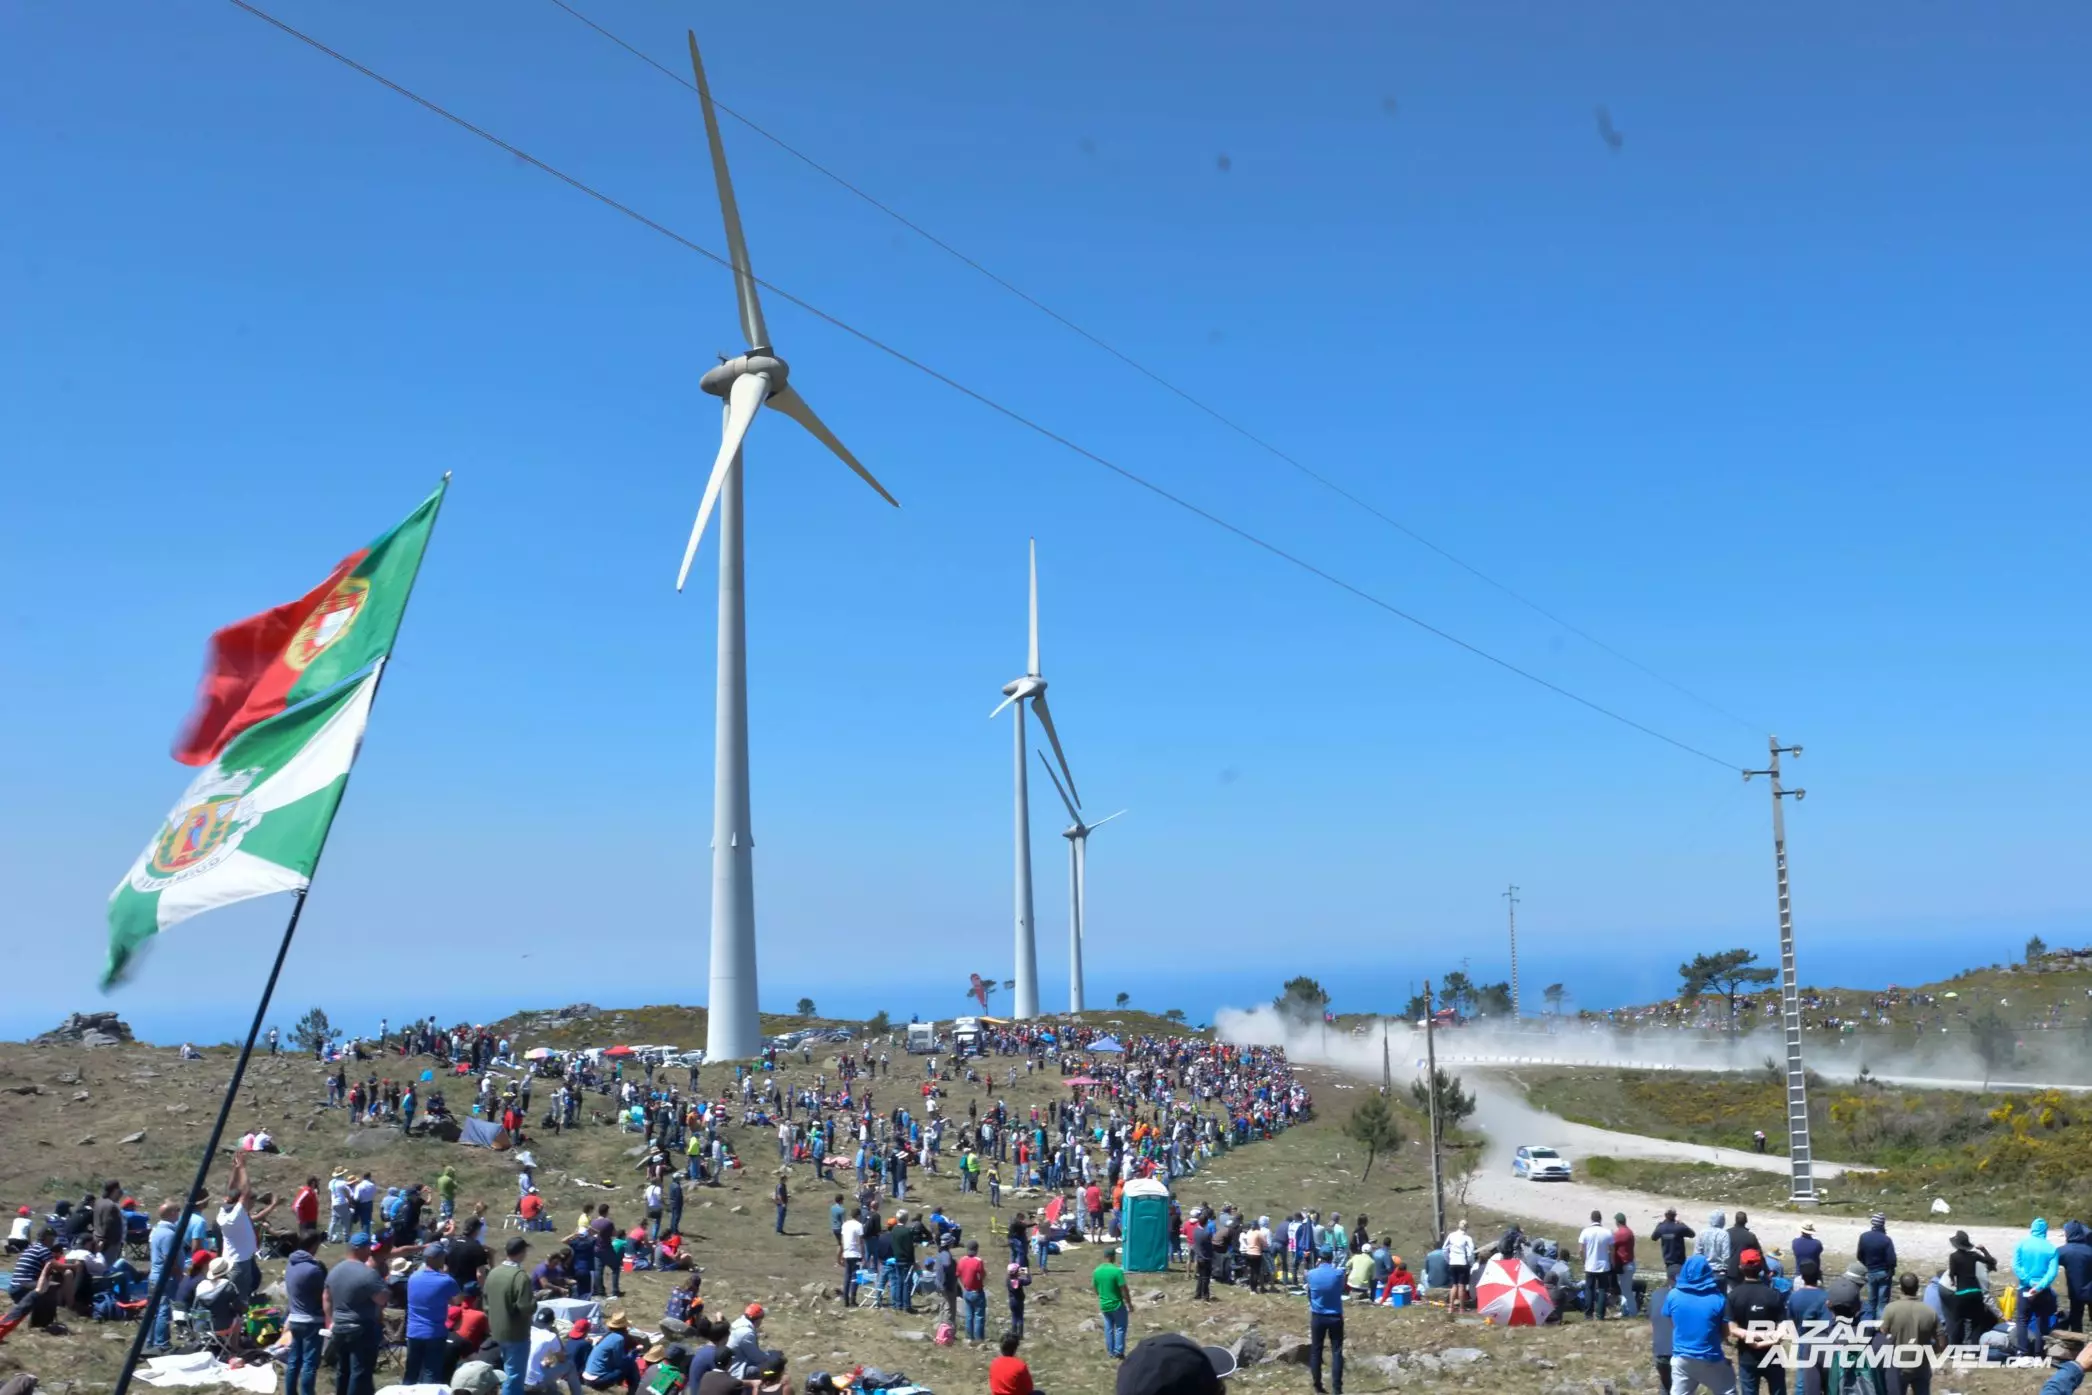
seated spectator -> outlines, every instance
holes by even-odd
[[[32,1209],[27,1206],[21,1206],[11,1224],[6,1244],[6,1253],[17,1254],[30,1246],[32,1235]]]
[[[1023,1339],[1016,1331],[1004,1333],[999,1345],[1000,1355],[990,1363],[988,1377],[991,1395],[1037,1395],[1028,1364],[1016,1354]]]
[[[664,1318],[687,1323],[695,1327],[703,1318],[703,1301],[700,1295],[702,1277],[693,1272],[677,1287],[669,1292],[664,1311]]]
[[[608,1319],[606,1331],[590,1353],[582,1377],[583,1388],[591,1390],[608,1390],[620,1385],[628,1392],[636,1391],[639,1378],[638,1349],[630,1333],[629,1320],[620,1312]]]
[[[554,1251],[532,1270],[533,1286],[539,1297],[567,1297],[572,1291],[571,1262],[573,1253],[564,1247]]]

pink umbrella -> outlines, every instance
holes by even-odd
[[[1065,1080],[1063,1084],[1070,1087],[1087,1086],[1094,1086],[1100,1083],[1096,1080],[1085,1076]]]
[[[1535,1326],[1543,1324],[1553,1312],[1554,1305],[1545,1287],[1531,1269],[1518,1260],[1498,1257],[1488,1260],[1476,1289],[1477,1312],[1483,1317],[1506,1326]]]

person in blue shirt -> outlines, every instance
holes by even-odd
[[[2014,1316],[2013,1338],[2016,1349],[2027,1355],[2038,1355],[2042,1337],[2055,1318],[2057,1303],[2052,1287],[2059,1270],[2057,1247],[2048,1237],[2046,1220],[2038,1217],[2031,1222],[2028,1235],[2020,1241],[2014,1252],[2013,1265],[2019,1291]]]
[[[2083,1320],[2088,1303],[2092,1303],[2092,1234],[2083,1223],[2071,1219],[2064,1226],[2065,1243],[2058,1248],[2058,1264],[2065,1277],[2070,1308],[2063,1326],[2073,1332],[2083,1332]]]
[[[1324,1252],[1308,1275],[1306,1282],[1310,1319],[1310,1368],[1314,1392],[1323,1395],[1323,1355],[1326,1342],[1331,1352],[1331,1389],[1334,1395],[1342,1395],[1344,1364],[1343,1348],[1344,1338],[1343,1300],[1345,1287],[1345,1271],[1330,1253]]]
[[[636,1390],[639,1379],[636,1346],[630,1334],[628,1321],[622,1313],[609,1318],[607,1331],[590,1352],[582,1377],[583,1387],[593,1390],[607,1390],[621,1383],[628,1392]]]
[[[152,1229],[149,1240],[150,1265],[148,1281],[148,1293],[156,1292],[173,1254],[176,1238],[176,1227],[182,1207],[179,1201],[168,1200],[162,1203],[157,1224]],[[171,1338],[172,1286],[170,1282],[166,1296],[151,1316],[151,1333],[147,1349],[156,1353],[167,1349]]]
[[[1736,1388],[1735,1376],[1721,1344],[1726,1326],[1726,1301],[1706,1255],[1696,1254],[1688,1258],[1660,1310],[1671,1326],[1673,1392],[1689,1392],[1702,1385],[1714,1395],[1732,1395]]]
[[[407,1284],[405,1330],[406,1346],[404,1383],[411,1386],[423,1382],[424,1375],[431,1384],[444,1378],[448,1346],[448,1308],[461,1291],[457,1282],[447,1273],[447,1255],[439,1245],[423,1253],[423,1267],[409,1278]]]

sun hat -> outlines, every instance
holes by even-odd
[[[228,1278],[232,1271],[232,1264],[229,1258],[220,1256],[215,1258],[210,1262],[207,1273],[208,1279],[217,1280]]]
[[[606,1322],[607,1329],[611,1331],[624,1332],[629,1330],[629,1320],[625,1314],[621,1312],[612,1315]]]
[[[1816,1229],[1813,1222],[1805,1222],[1800,1226],[1801,1233],[1811,1235],[1815,1234]]]

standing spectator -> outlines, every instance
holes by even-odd
[[[320,1234],[309,1226],[298,1238],[298,1247],[289,1257],[283,1282],[286,1296],[289,1349],[285,1363],[285,1395],[316,1395],[316,1386],[323,1348],[321,1330],[325,1320],[325,1292],[326,1268],[317,1261],[312,1252],[321,1246]]]
[[[461,1293],[461,1287],[447,1272],[447,1255],[439,1244],[423,1252],[423,1267],[407,1280],[405,1333],[406,1345],[404,1384],[435,1383],[443,1378],[447,1361],[448,1318],[451,1301]]]
[[[1601,1320],[1605,1318],[1612,1277],[1613,1231],[1604,1224],[1601,1212],[1594,1210],[1590,1213],[1590,1222],[1578,1236],[1583,1259],[1584,1311],[1586,1318]]]
[[[1878,1212],[1870,1215],[1870,1228],[1860,1236],[1856,1249],[1856,1261],[1866,1272],[1866,1287],[1861,1316],[1867,1320],[1876,1320],[1889,1300],[1891,1284],[1897,1265],[1896,1247],[1886,1231],[1886,1216]]]
[[[1732,1284],[1741,1278],[1742,1269],[1741,1256],[1746,1250],[1757,1250],[1763,1258],[1763,1248],[1755,1234],[1749,1227],[1746,1213],[1738,1209],[1734,1222],[1728,1229],[1730,1262],[1724,1276]]]
[[[182,1207],[180,1202],[170,1199],[162,1203],[149,1237],[150,1267],[147,1294],[157,1293],[162,1276],[173,1262],[176,1240],[176,1227]],[[151,1325],[148,1348],[157,1354],[168,1347],[171,1336],[172,1304],[171,1287],[157,1308],[143,1319]]]
[[[326,1243],[343,1244],[353,1229],[353,1184],[344,1168],[334,1168],[328,1186],[330,1214]]]
[[[1827,1331],[1831,1315],[1826,1292],[1820,1283],[1820,1273],[1812,1271],[1797,1275],[1786,1297],[1788,1319],[1798,1338],[1797,1356],[1805,1362],[1809,1353]]]
[[[668,1212],[666,1230],[668,1234],[680,1236],[680,1225],[685,1203],[684,1191],[681,1177],[671,1170],[666,1183]]]
[[[1686,1242],[1694,1238],[1696,1232],[1688,1225],[1678,1220],[1675,1208],[1668,1208],[1664,1214],[1664,1218],[1654,1229],[1650,1238],[1657,1242],[1665,1270],[1665,1284],[1674,1284],[1687,1257]]]
[[[597,1215],[589,1221],[589,1229],[594,1238],[596,1248],[595,1297],[622,1297],[622,1263],[619,1253],[619,1237],[616,1224],[611,1218],[609,1204],[603,1203],[598,1206]]]
[[[376,1201],[378,1190],[371,1172],[366,1171],[351,1187],[352,1224],[356,1230],[368,1233],[373,1221],[373,1207]]]
[[[435,1182],[435,1188],[439,1201],[439,1220],[450,1220],[454,1217],[457,1188],[457,1182],[454,1167],[446,1163]]]
[[[1715,1271],[1705,1254],[1694,1254],[1684,1263],[1677,1282],[1663,1302],[1663,1316],[1671,1323],[1672,1351],[1672,1391],[1689,1395],[1702,1385],[1714,1395],[1732,1395],[1736,1380],[1722,1346],[1727,1305],[1716,1281]]]
[[[1673,1388],[1673,1339],[1672,1322],[1664,1306],[1671,1289],[1668,1283],[1651,1294],[1649,1308],[1652,1356],[1656,1375],[1656,1387],[1654,1395],[1671,1395]]]
[[[2071,1332],[2083,1332],[2083,1320],[2088,1303],[2092,1303],[2092,1234],[2082,1222],[2069,1220],[2064,1227],[2065,1243],[2057,1248],[2058,1265],[2066,1280],[2067,1296],[2070,1304],[2063,1326]]]
[[[853,1208],[842,1225],[838,1239],[838,1262],[843,1271],[843,1300],[846,1307],[857,1306],[857,1275],[863,1261],[865,1228],[862,1218],[862,1208]]]
[[[1635,1287],[1636,1265],[1634,1233],[1627,1223],[1624,1212],[1616,1212],[1614,1218],[1615,1226],[1613,1234],[1613,1285],[1620,1299],[1622,1318],[1633,1318],[1638,1315],[1639,1309]]]
[[[297,1229],[301,1232],[317,1229],[320,1205],[319,1182],[317,1176],[308,1176],[300,1189],[295,1195],[292,1202],[292,1213]]]
[[[1466,1219],[1462,1218],[1445,1238],[1442,1248],[1449,1292],[1448,1314],[1456,1314],[1465,1310],[1468,1303],[1476,1247],[1467,1229]],[[1427,1278],[1430,1265],[1427,1256]]]
[[[985,1282],[986,1265],[978,1256],[979,1242],[968,1240],[965,1256],[957,1261],[957,1271],[965,1319],[965,1335],[970,1342],[985,1341],[985,1321],[986,1305]]]
[[[831,1231],[840,1252],[842,1226],[847,1215],[844,1196],[836,1193],[829,1209]]]
[[[1952,1237],[1946,1277],[1942,1285],[1948,1308],[1948,1345],[1974,1345],[1991,1324],[1987,1296],[1978,1265],[1997,1270],[1997,1261],[1985,1247],[1974,1245],[1965,1230],[1957,1230]]]
[[[1888,1395],[1930,1395],[1932,1368],[1925,1354],[1941,1346],[1941,1327],[1938,1315],[1919,1296],[1919,1276],[1911,1272],[1903,1272],[1897,1281],[1901,1296],[1885,1306],[1881,1319],[1881,1328],[1885,1339],[1898,1354],[1907,1350],[1919,1353],[1915,1358],[1896,1362],[1888,1368]]]
[[[529,1241],[520,1235],[507,1242],[504,1262],[490,1271],[484,1283],[485,1308],[490,1338],[500,1348],[505,1375],[501,1395],[523,1395],[531,1340],[531,1321],[536,1307],[529,1273],[523,1263],[530,1249]]]
[[[1741,1252],[1738,1279],[1731,1287],[1726,1302],[1727,1330],[1737,1349],[1737,1367],[1742,1395],[1757,1395],[1761,1380],[1773,1395],[1786,1395],[1786,1366],[1767,1360],[1785,1338],[1787,1311],[1785,1297],[1767,1281],[1762,1253],[1754,1248]]]
[[[2056,1315],[2056,1298],[2052,1287],[2059,1270],[2057,1247],[2048,1239],[2046,1219],[2037,1217],[2031,1223],[2028,1234],[2014,1250],[2013,1265],[2018,1289],[2013,1332],[2015,1348],[2024,1355],[2038,1355],[2042,1337]]]
[[[779,1174],[773,1192],[773,1201],[775,1208],[775,1234],[785,1235],[785,1225],[789,1202],[789,1192],[786,1178]],[[657,1226],[660,1219],[658,1206],[652,1218]],[[652,1195],[659,1196],[660,1189],[656,1185],[652,1190]]]
[[[104,1183],[101,1193],[93,1204],[91,1230],[94,1251],[107,1263],[112,1264],[122,1257],[126,1224],[121,1203],[121,1184],[114,1179]]]
[[[323,1315],[330,1332],[337,1395],[373,1395],[376,1359],[382,1343],[382,1313],[388,1293],[383,1277],[371,1266],[371,1236],[360,1230],[349,1237],[346,1258],[336,1263],[326,1274],[322,1293]]]
[[[1107,1356],[1113,1359],[1123,1359],[1126,1354],[1126,1338],[1130,1300],[1124,1273],[1118,1262],[1119,1252],[1115,1247],[1105,1250],[1104,1258],[1093,1273],[1093,1284],[1098,1298],[1104,1333]]]
[[[260,1287],[259,1248],[256,1221],[266,1219],[278,1204],[272,1200],[257,1211],[249,1211],[252,1198],[246,1167],[246,1155],[236,1151],[224,1203],[217,1214],[217,1223],[224,1242],[224,1256],[231,1261],[233,1280],[243,1306]]]
[[[1823,1245],[1812,1222],[1805,1222],[1789,1248],[1798,1273],[1810,1273],[1815,1281],[1820,1282]]]
[[[1006,1278],[1006,1287],[1009,1316],[1008,1330],[1011,1335],[1022,1337],[1024,1330],[1026,1291],[1031,1282],[1029,1271],[1024,1265],[1012,1262],[1008,1267]]]
[[[1331,1350],[1330,1372],[1333,1395],[1342,1395],[1344,1366],[1343,1345],[1345,1334],[1343,1308],[1345,1273],[1333,1250],[1319,1255],[1316,1267],[1309,1273],[1306,1283],[1310,1320],[1310,1368],[1314,1391],[1323,1395],[1323,1354],[1326,1343]]]
[[[1726,1211],[1717,1210],[1710,1213],[1706,1229],[1699,1233],[1695,1241],[1695,1253],[1707,1259],[1719,1286],[1725,1287],[1732,1256],[1729,1245]]]

